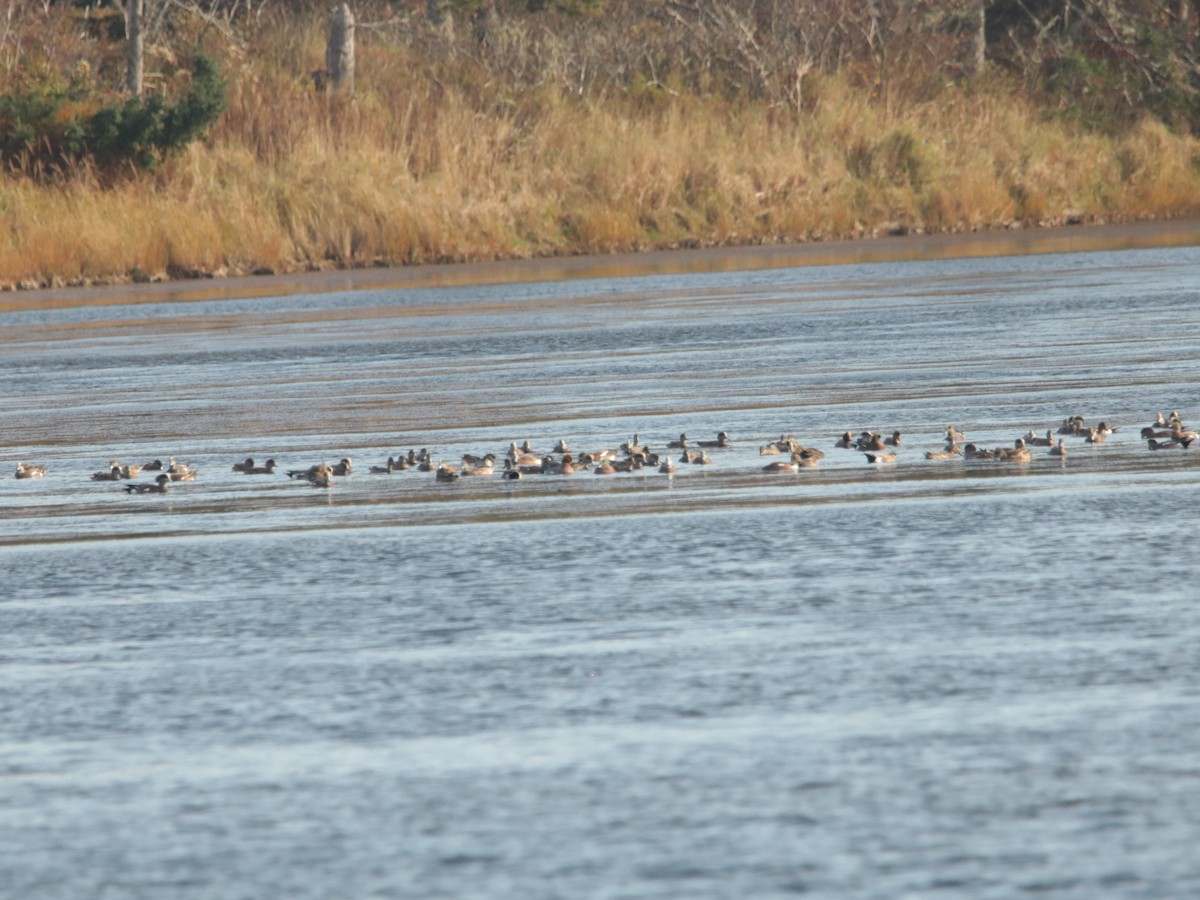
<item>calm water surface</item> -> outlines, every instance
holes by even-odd
[[[0,896],[19,898],[628,898],[1021,896],[1187,898],[1200,894],[1200,623],[1196,535],[1200,448],[1151,453],[1137,433],[1161,409],[1200,421],[1200,248],[1188,247],[522,281],[453,285],[195,299],[151,292],[0,310],[0,434],[6,467],[0,502]],[[527,439],[543,451],[562,437],[578,450],[713,437],[725,429],[733,440],[708,466],[682,465],[678,474],[464,479],[445,485],[422,473],[366,474],[392,454],[421,446],[450,461]],[[1029,465],[925,460],[951,422],[988,448],[1075,414],[1121,426],[1104,445],[1069,437],[1065,461],[1039,450]],[[135,496],[89,477],[113,458],[136,463],[173,454],[202,471],[164,496]],[[326,492],[277,476],[238,476],[229,466],[248,455],[291,469],[352,456],[357,471]],[[819,469],[766,476],[758,447],[786,431],[828,453]],[[832,444],[844,430],[902,431],[897,464],[878,467]],[[40,482],[11,479],[17,459],[49,466]]]

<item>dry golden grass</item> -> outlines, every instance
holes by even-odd
[[[0,283],[33,285],[212,273],[468,260],[698,245],[837,239],[890,230],[941,232],[1055,223],[1067,215],[1106,220],[1200,215],[1200,144],[1150,121],[1115,138],[1046,118],[1000,79],[944,89],[935,99],[904,105],[833,75],[809,76],[803,112],[768,105],[658,92],[581,100],[551,84],[522,89],[486,81],[470,61],[413,59],[411,47],[368,42],[361,51],[355,97],[319,94],[307,73],[320,65],[323,48],[318,29],[282,29],[253,57],[230,63],[230,106],[206,144],[169,161],[159,172],[103,187],[84,173],[42,185],[11,174],[0,179]]]

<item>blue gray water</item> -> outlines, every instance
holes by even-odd
[[[1172,897],[1200,894],[1200,621],[1195,534],[1200,448],[1151,453],[1137,433],[1160,410],[1200,421],[1200,248],[1185,247],[430,287],[329,291],[192,300],[155,291],[0,312],[0,434],[5,464],[45,463],[44,480],[0,479],[0,892],[13,898],[313,898]],[[709,466],[681,465],[678,474],[464,479],[445,485],[420,472],[368,475],[365,468],[412,446],[452,461],[526,439],[545,450],[561,437],[580,450],[717,434],[733,437]],[[924,459],[952,423],[980,446],[999,446],[1076,414],[1120,426],[1104,445],[1070,437],[1065,461],[1039,450],[1029,465]],[[150,497],[89,479],[112,458],[134,463],[173,455],[200,468],[199,480]],[[351,456],[358,470],[325,491],[279,476],[238,476],[229,467],[248,455],[294,469]],[[757,447],[787,431],[828,453],[821,467],[786,476],[764,475]],[[832,444],[845,429],[903,432],[897,464],[878,467]]]

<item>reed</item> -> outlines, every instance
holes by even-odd
[[[673,89],[668,80],[637,90],[571,91],[561,79],[499,79],[470,57],[425,55],[411,42],[375,40],[360,48],[356,95],[338,98],[318,91],[308,73],[322,64],[321,28],[296,24],[264,34],[257,52],[230,64],[229,107],[207,141],[169,160],[158,172],[105,182],[83,170],[38,182],[11,173],[0,177],[0,284],[25,285],[501,258],[707,245],[840,239],[893,230],[935,232],[1055,224],[1068,215],[1097,221],[1200,214],[1200,143],[1149,119],[1126,131],[1102,134],[1047,115],[1001,77],[992,75],[901,101],[895,86],[885,94],[844,74],[814,72],[804,81],[804,103],[798,110],[761,98]]]

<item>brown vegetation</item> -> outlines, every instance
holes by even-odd
[[[321,90],[328,10],[255,0],[241,3],[177,4],[147,36],[148,88],[170,92],[191,53],[202,49],[222,63],[230,104],[208,137],[151,172],[103,173],[88,162],[32,177],[17,167],[0,176],[0,284],[25,285],[517,257],[702,245],[828,240],[884,232],[940,232],[1200,214],[1200,145],[1192,134],[1192,85],[1169,68],[1176,55],[1147,56],[1130,73],[1110,61],[1135,45],[1097,0],[1074,4],[1075,19],[1091,14],[1087,28],[1052,16],[1055,3],[1025,3],[1018,15],[1004,2],[947,4],[733,3],[624,0],[575,4],[572,14],[460,2],[436,25],[426,5],[359,4],[357,79],[352,95]],[[0,23],[0,93],[42,83],[83,83],[99,93],[124,83],[119,18],[71,6],[15,1],[7,32]],[[989,13],[985,65],[976,73],[975,9]],[[1181,35],[1196,24],[1188,4],[1159,4]],[[1113,90],[1099,97],[1056,76],[1070,68],[1071,77]]]

